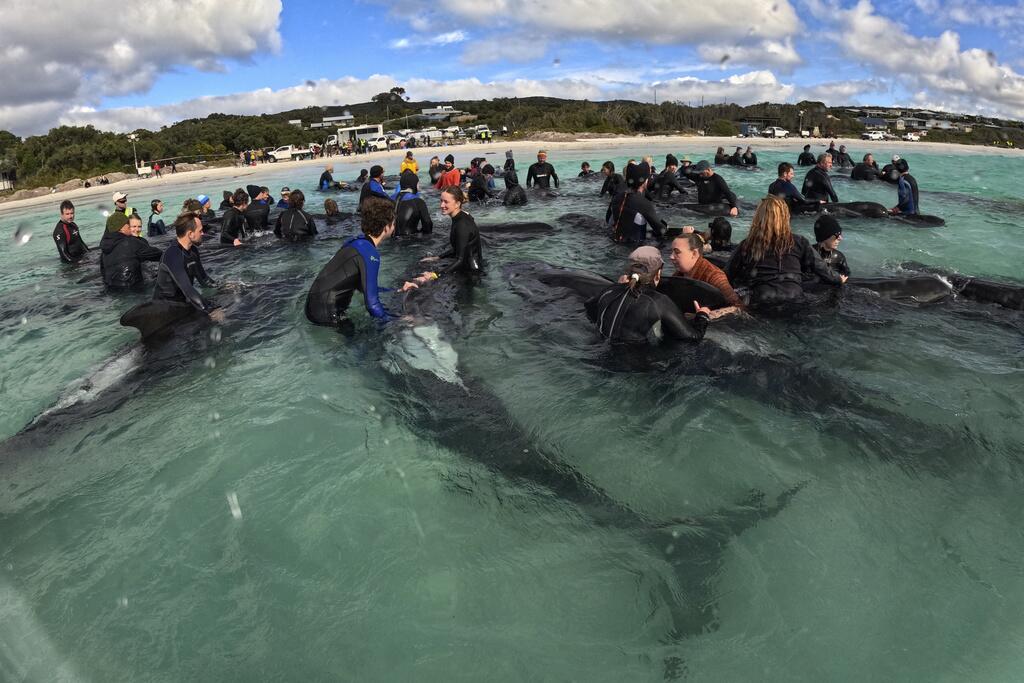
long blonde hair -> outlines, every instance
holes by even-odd
[[[769,195],[762,199],[755,212],[750,230],[742,245],[742,249],[750,263],[756,263],[768,256],[773,255],[779,258],[793,247],[794,241],[790,223],[790,211],[786,202],[781,198]]]

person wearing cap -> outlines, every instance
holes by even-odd
[[[896,169],[899,174],[898,185],[897,183],[898,204],[890,210],[892,214],[915,215],[918,213],[916,191],[916,181],[913,187],[908,179],[913,177],[909,175],[909,165],[906,160],[900,159],[896,164]]]
[[[305,196],[299,189],[289,193],[289,207],[279,214],[275,222],[274,233],[278,238],[296,242],[311,239],[318,234],[316,224],[312,216],[304,210]]]
[[[163,212],[164,208],[163,202],[159,199],[154,199],[151,203],[151,214],[148,219],[147,226],[147,237],[161,236],[167,233],[167,229],[164,222],[160,216]]]
[[[81,236],[79,229],[74,220],[75,216],[75,208],[71,200],[63,200],[60,205],[60,217],[53,231],[53,238],[57,248],[60,259],[65,263],[73,264],[79,262],[89,250]]]
[[[842,239],[842,229],[837,219],[828,213],[817,218],[814,227],[816,243],[813,247],[825,264],[837,273],[844,276],[850,276],[851,272],[844,254],[836,248]]]
[[[742,161],[744,166],[758,166],[758,159],[756,155],[753,151],[751,146],[748,146],[742,156]]]
[[[527,180],[526,184],[527,188],[534,187],[545,189],[550,188],[553,179],[555,189],[559,187],[559,179],[553,165],[547,162],[547,152],[544,150],[540,150],[537,155],[537,162],[531,165],[528,170]]]
[[[210,231],[214,220],[216,216],[212,208],[212,203],[210,197],[204,194],[200,194],[196,199],[199,203],[200,219],[204,227],[204,231]]]
[[[413,151],[407,151],[405,157],[400,165],[399,174],[400,174],[407,170],[411,170],[414,174],[418,174],[418,162],[415,160]]]
[[[443,170],[434,186],[437,189],[442,190],[448,187],[457,186],[461,186],[462,180],[462,175],[459,169],[455,168],[455,160],[453,154],[448,154],[444,160]]]
[[[427,205],[418,192],[419,177],[408,169],[401,173],[399,181],[399,189],[394,197],[396,202],[395,227],[395,234],[402,236],[409,235],[419,232],[427,235],[433,231],[433,222]]]
[[[270,194],[269,187],[250,185],[246,187],[251,201],[244,212],[248,233],[267,232],[270,228],[269,222],[270,204]]]
[[[671,245],[671,260],[677,269],[675,276],[689,278],[708,283],[719,290],[728,304],[730,309],[718,309],[729,313],[735,312],[743,304],[731,286],[724,272],[705,258],[703,254],[705,243],[701,235],[696,232],[675,237]]]
[[[737,197],[730,189],[722,176],[716,174],[710,163],[704,160],[695,165],[695,171],[700,174],[695,179],[697,190],[697,200],[700,205],[720,204],[724,203],[729,206],[729,216],[738,216]]]
[[[685,195],[686,189],[681,183],[677,172],[678,166],[678,159],[673,155],[669,153],[666,157],[666,165],[664,170],[651,182],[647,192],[648,199],[657,200],[668,200],[673,191]]]
[[[734,288],[745,287],[750,290],[749,305],[753,307],[778,305],[803,301],[802,285],[805,275],[815,275],[823,282],[834,285],[846,283],[846,277],[835,272],[825,264],[806,238],[791,231],[789,208],[783,199],[770,195],[760,202],[755,212],[748,235],[736,248],[725,269],[725,274]]]
[[[111,233],[120,231],[123,226],[127,224],[131,210],[127,209],[127,194],[121,191],[113,193],[112,197],[114,204],[114,209],[108,217],[106,221],[105,232]]]
[[[226,210],[222,218],[220,238],[220,243],[236,246],[243,245],[242,238],[247,236],[245,213],[249,205],[250,197],[243,189],[238,188],[232,196],[232,206]]]
[[[787,162],[781,162],[778,167],[778,178],[768,187],[768,194],[780,197],[785,199],[790,209],[791,214],[811,212],[817,212],[820,208],[821,202],[812,202],[805,199],[792,182],[795,172],[793,166]]]
[[[101,276],[106,286],[115,289],[137,289],[143,282],[142,261],[157,261],[161,259],[162,253],[160,249],[150,246],[146,240],[135,233],[141,234],[142,218],[134,214],[119,231],[112,233],[105,233],[100,243],[101,257],[100,264]]]
[[[893,155],[891,159],[891,163],[885,165],[880,172],[879,177],[884,180],[893,184],[897,184],[899,179],[899,173],[896,169],[896,165],[902,158],[898,155]]]
[[[626,188],[611,201],[605,218],[612,230],[611,235],[612,240],[624,244],[641,244],[646,241],[648,225],[659,240],[663,239],[663,232],[668,226],[667,222],[659,216],[654,205],[645,195],[650,176],[650,170],[646,162],[627,167]]]
[[[854,163],[845,145],[840,145],[839,150],[834,156],[835,165],[840,168],[845,168],[854,166]]]
[[[803,183],[802,192],[807,201],[828,202],[838,203],[839,199],[832,185],[829,172],[833,164],[833,156],[827,153],[823,153],[817,157],[817,164],[807,172]]]
[[[327,165],[321,175],[318,181],[318,187],[320,191],[327,191],[335,188],[336,184],[333,178],[333,173],[334,169],[333,165]]]
[[[190,304],[216,321],[223,321],[223,314],[216,310],[219,306],[201,295],[194,285],[197,280],[201,287],[213,287],[217,285],[203,268],[198,247],[204,237],[201,220],[196,212],[187,212],[180,215],[173,224],[176,238],[164,252],[160,260],[153,296],[153,301],[170,301]]]
[[[613,198],[621,192],[625,185],[625,181],[622,175],[616,172],[614,163],[611,161],[607,161],[602,164],[600,173],[605,176],[605,179],[598,197],[602,197],[606,194]]]
[[[695,178],[699,175],[696,171],[694,166],[688,157],[684,157],[681,161],[678,173],[680,179],[683,183],[684,187],[691,187],[695,185]]]
[[[280,194],[280,198],[277,204],[276,203],[276,208],[287,209],[289,206],[289,200],[290,188],[286,186],[281,189]]]
[[[811,145],[809,144],[805,144],[802,152],[799,156],[797,162],[797,166],[814,166],[816,162],[814,154],[810,151]]]
[[[494,195],[490,188],[494,176],[495,170],[491,164],[484,164],[480,169],[479,173],[473,178],[468,191],[468,197],[470,202],[482,202],[493,197]]]
[[[597,324],[601,336],[614,342],[643,342],[661,338],[691,341],[698,341],[703,338],[712,312],[694,300],[695,317],[692,322],[687,321],[677,305],[667,296],[658,292],[656,288],[662,277],[663,261],[658,248],[643,245],[630,254],[626,272],[619,282],[608,286],[605,290],[584,304],[589,320]]]
[[[502,203],[506,206],[517,206],[526,205],[528,201],[527,195],[524,189],[519,183],[517,173],[514,166],[514,162],[510,163],[511,160],[507,160],[503,181],[505,185],[505,190],[502,197]]]
[[[384,170],[382,166],[378,165],[373,165],[369,171],[369,179],[361,188],[358,205],[359,203],[360,208],[367,198],[371,197],[375,197],[391,201],[392,199],[385,190],[384,185]]]
[[[862,162],[855,164],[851,172],[851,179],[861,181],[873,181],[880,177],[878,166],[870,152],[864,155]]]

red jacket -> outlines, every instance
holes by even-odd
[[[449,171],[444,172],[439,178],[437,183],[435,184],[435,188],[440,189],[453,186],[459,186],[461,183],[461,173],[458,168],[454,168]]]

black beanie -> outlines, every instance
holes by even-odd
[[[628,187],[636,189],[650,178],[650,168],[646,161],[628,166],[626,172],[626,179]]]
[[[817,218],[814,225],[814,232],[817,243],[821,243],[836,235],[842,235],[842,229],[838,221],[834,216],[826,214]]]
[[[491,164],[485,164],[481,169],[481,173],[485,175],[494,175],[495,170]]]
[[[667,154],[666,157],[665,166],[678,166],[678,159],[672,154]]]
[[[895,169],[900,173],[909,172],[909,165],[907,161],[901,158],[895,164]]]
[[[449,154],[445,157],[444,161],[447,163],[452,163],[454,166],[455,159],[453,155]]]
[[[410,169],[406,169],[400,176],[400,189],[410,189],[415,192],[418,188],[419,177]]]

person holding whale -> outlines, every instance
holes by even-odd
[[[705,242],[699,233],[693,232],[688,234],[684,234],[674,239],[671,245],[671,260],[678,270],[673,277],[683,277],[708,283],[720,291],[730,307],[715,310],[714,317],[728,313],[737,312],[742,303],[730,284],[726,275],[722,270],[703,257]]]

